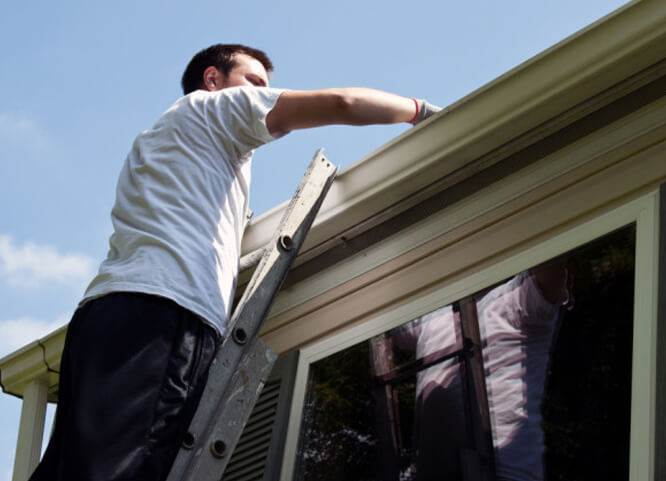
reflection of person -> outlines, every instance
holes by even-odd
[[[114,230],[107,259],[101,265],[69,327],[61,365],[59,399],[54,433],[43,459],[31,479],[37,480],[146,480],[157,481],[166,477],[197,404],[219,339],[224,334],[236,280],[241,239],[247,212],[251,160],[254,149],[292,130],[334,124],[417,123],[439,110],[425,102],[363,88],[291,91],[268,88],[268,75],[273,68],[264,52],[238,45],[216,45],[194,56],[182,77],[184,96],[173,104],[152,128],[137,136],[120,175],[112,218]]]
[[[552,341],[559,317],[560,306],[569,300],[565,269],[556,265],[520,274],[489,292],[477,301],[477,313],[482,334],[483,353],[495,452],[495,461],[498,478],[514,481],[543,480],[543,458],[544,444],[541,423],[541,405]],[[417,400],[416,479],[461,479],[459,449],[469,443],[464,420],[464,402],[459,368],[452,362],[445,362],[429,368],[420,373],[417,380]],[[462,344],[459,319],[449,306],[423,317],[417,347],[417,356],[425,357],[448,347],[452,350],[461,348]]]
[[[487,383],[495,450],[496,470],[499,478],[515,481],[542,480],[544,443],[541,421],[541,408],[548,367],[551,345],[561,311],[559,306],[569,301],[566,283],[566,270],[555,266],[537,270],[531,275],[520,275],[491,291],[477,303],[484,344],[484,365],[487,375]]]
[[[460,448],[469,444],[465,416],[466,410],[462,393],[462,382],[460,369],[457,359],[451,359],[437,364],[417,374],[416,390],[415,441],[415,481],[421,481],[447,479],[454,480],[461,479]],[[459,315],[448,305],[424,316],[420,320],[420,330],[416,347],[416,358],[427,362],[461,349],[462,345],[462,335]]]

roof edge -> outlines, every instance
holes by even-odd
[[[53,368],[58,368],[60,363],[60,357],[67,329],[67,325],[60,327],[44,336],[12,352],[0,359],[0,379],[3,392],[17,396],[22,397],[25,386],[30,382],[39,378],[53,379],[59,373]],[[55,383],[50,382],[50,387]],[[49,401],[53,400],[51,395]]]
[[[626,5],[525,62],[446,108],[434,117],[400,135],[344,170],[337,177],[303,246],[303,252],[374,215],[387,207],[408,197],[434,181],[447,175],[518,136],[657,62],[666,56],[666,3],[638,0]],[[261,248],[268,243],[286,207],[285,202],[258,217],[247,229],[243,242],[243,253]]]

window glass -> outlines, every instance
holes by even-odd
[[[475,480],[483,470],[500,479],[520,481],[623,479],[628,478],[634,275],[635,227],[631,225],[460,300],[311,364],[297,464],[297,480]]]

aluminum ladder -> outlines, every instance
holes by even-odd
[[[298,251],[301,246],[334,179],[337,168],[331,164],[319,148],[315,154],[270,243],[262,252],[258,265],[227,326],[227,335],[212,362],[206,386],[199,405],[166,481],[219,481],[223,473],[256,401],[277,357],[276,353],[258,337],[258,333]]]

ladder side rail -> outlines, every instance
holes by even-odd
[[[489,406],[485,377],[485,373],[479,324],[475,298],[469,297],[453,304],[455,309],[459,311],[463,341],[466,353],[463,357],[464,361],[465,391],[467,395],[466,404],[469,416],[473,446],[473,450],[464,450],[461,454],[461,459],[463,466],[463,476],[466,481],[494,481],[496,477],[494,465],[494,450],[492,436]]]
[[[212,403],[218,410],[209,418],[210,423],[201,434],[201,441],[196,448],[198,452],[186,464],[180,479],[185,480],[217,481],[221,478],[264,385],[271,372],[277,356],[260,338],[255,338],[244,354],[221,396]]]
[[[378,478],[387,481],[398,480],[400,475],[399,458],[402,451],[402,441],[397,397],[398,393],[390,382],[382,382],[382,376],[392,372],[395,368],[393,353],[393,339],[385,333],[368,340],[368,350],[372,380],[372,395],[375,402],[374,418],[376,431],[376,438],[378,456],[376,463]]]

